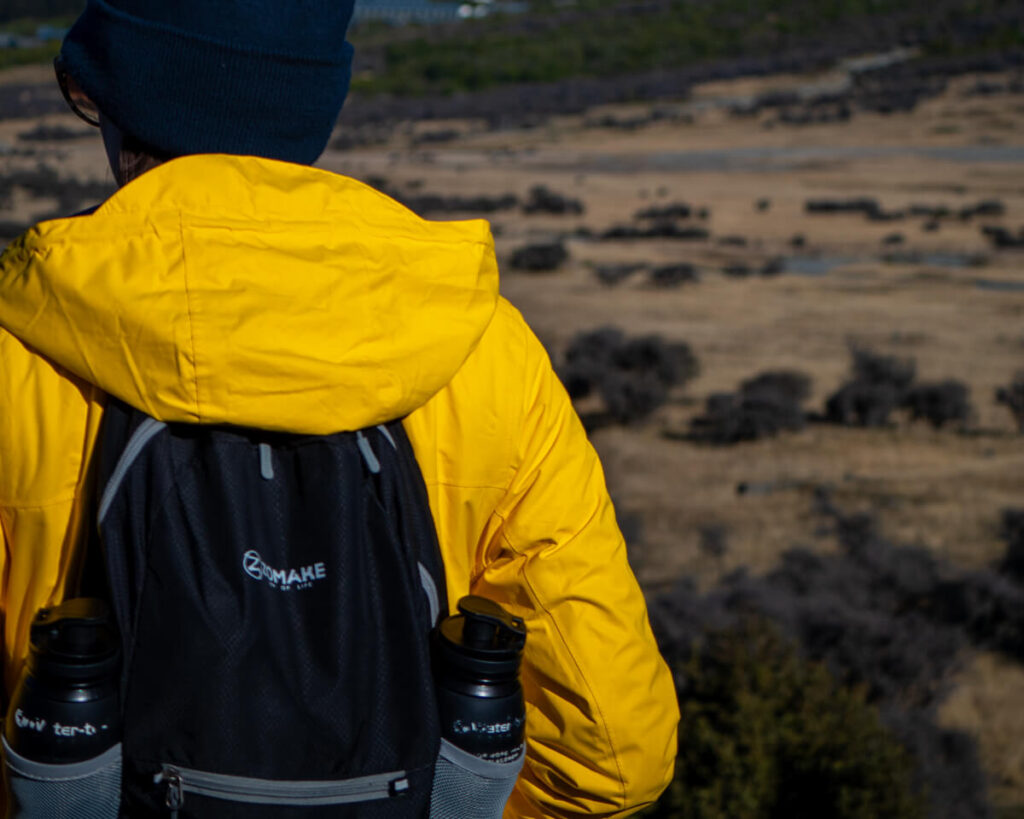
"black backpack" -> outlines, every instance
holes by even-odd
[[[440,736],[427,633],[447,611],[443,569],[422,476],[400,422],[322,437],[159,422],[112,398],[105,415],[100,458],[98,523],[111,603],[123,642],[122,704],[124,725],[122,815],[276,819],[324,817],[427,817]]]

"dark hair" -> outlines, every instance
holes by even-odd
[[[158,150],[127,134],[123,134],[115,175],[118,185],[122,186],[155,167],[173,158],[174,155]]]

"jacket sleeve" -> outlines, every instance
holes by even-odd
[[[649,624],[644,598],[629,565],[600,464],[576,414],[541,345],[527,329],[527,367],[517,469],[511,484],[495,513],[498,518],[484,570],[472,590],[496,600],[527,622],[528,634],[522,673],[527,709],[527,760],[504,816],[511,817],[625,816],[654,801],[672,777],[679,711],[671,676],[657,649]]]

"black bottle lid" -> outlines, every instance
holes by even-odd
[[[484,597],[472,595],[461,598],[457,606],[459,614],[445,619],[438,628],[438,647],[446,660],[469,674],[490,678],[513,677],[517,674],[522,650],[526,639],[526,629],[523,620],[509,614],[498,604]]]
[[[30,629],[30,644],[29,667],[34,676],[85,683],[111,678],[118,673],[120,646],[107,605],[101,600],[92,598],[75,598],[52,608],[41,609],[36,615]]]

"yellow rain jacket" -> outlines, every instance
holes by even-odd
[[[60,601],[77,577],[77,547],[91,498],[90,467],[107,392],[164,421],[228,424],[314,434],[351,430],[402,416],[424,476],[444,558],[450,602],[471,592],[492,598],[526,621],[529,635],[523,671],[529,752],[506,817],[622,816],[655,799],[671,777],[678,713],[671,677],[656,649],[640,589],[628,565],[599,462],[542,348],[517,311],[499,296],[492,239],[486,221],[430,223],[358,181],[316,169],[249,157],[194,156],[173,160],[128,184],[92,214],[42,223],[10,245],[0,259],[0,564],[4,677],[8,695],[24,661],[29,623],[37,608]]]

